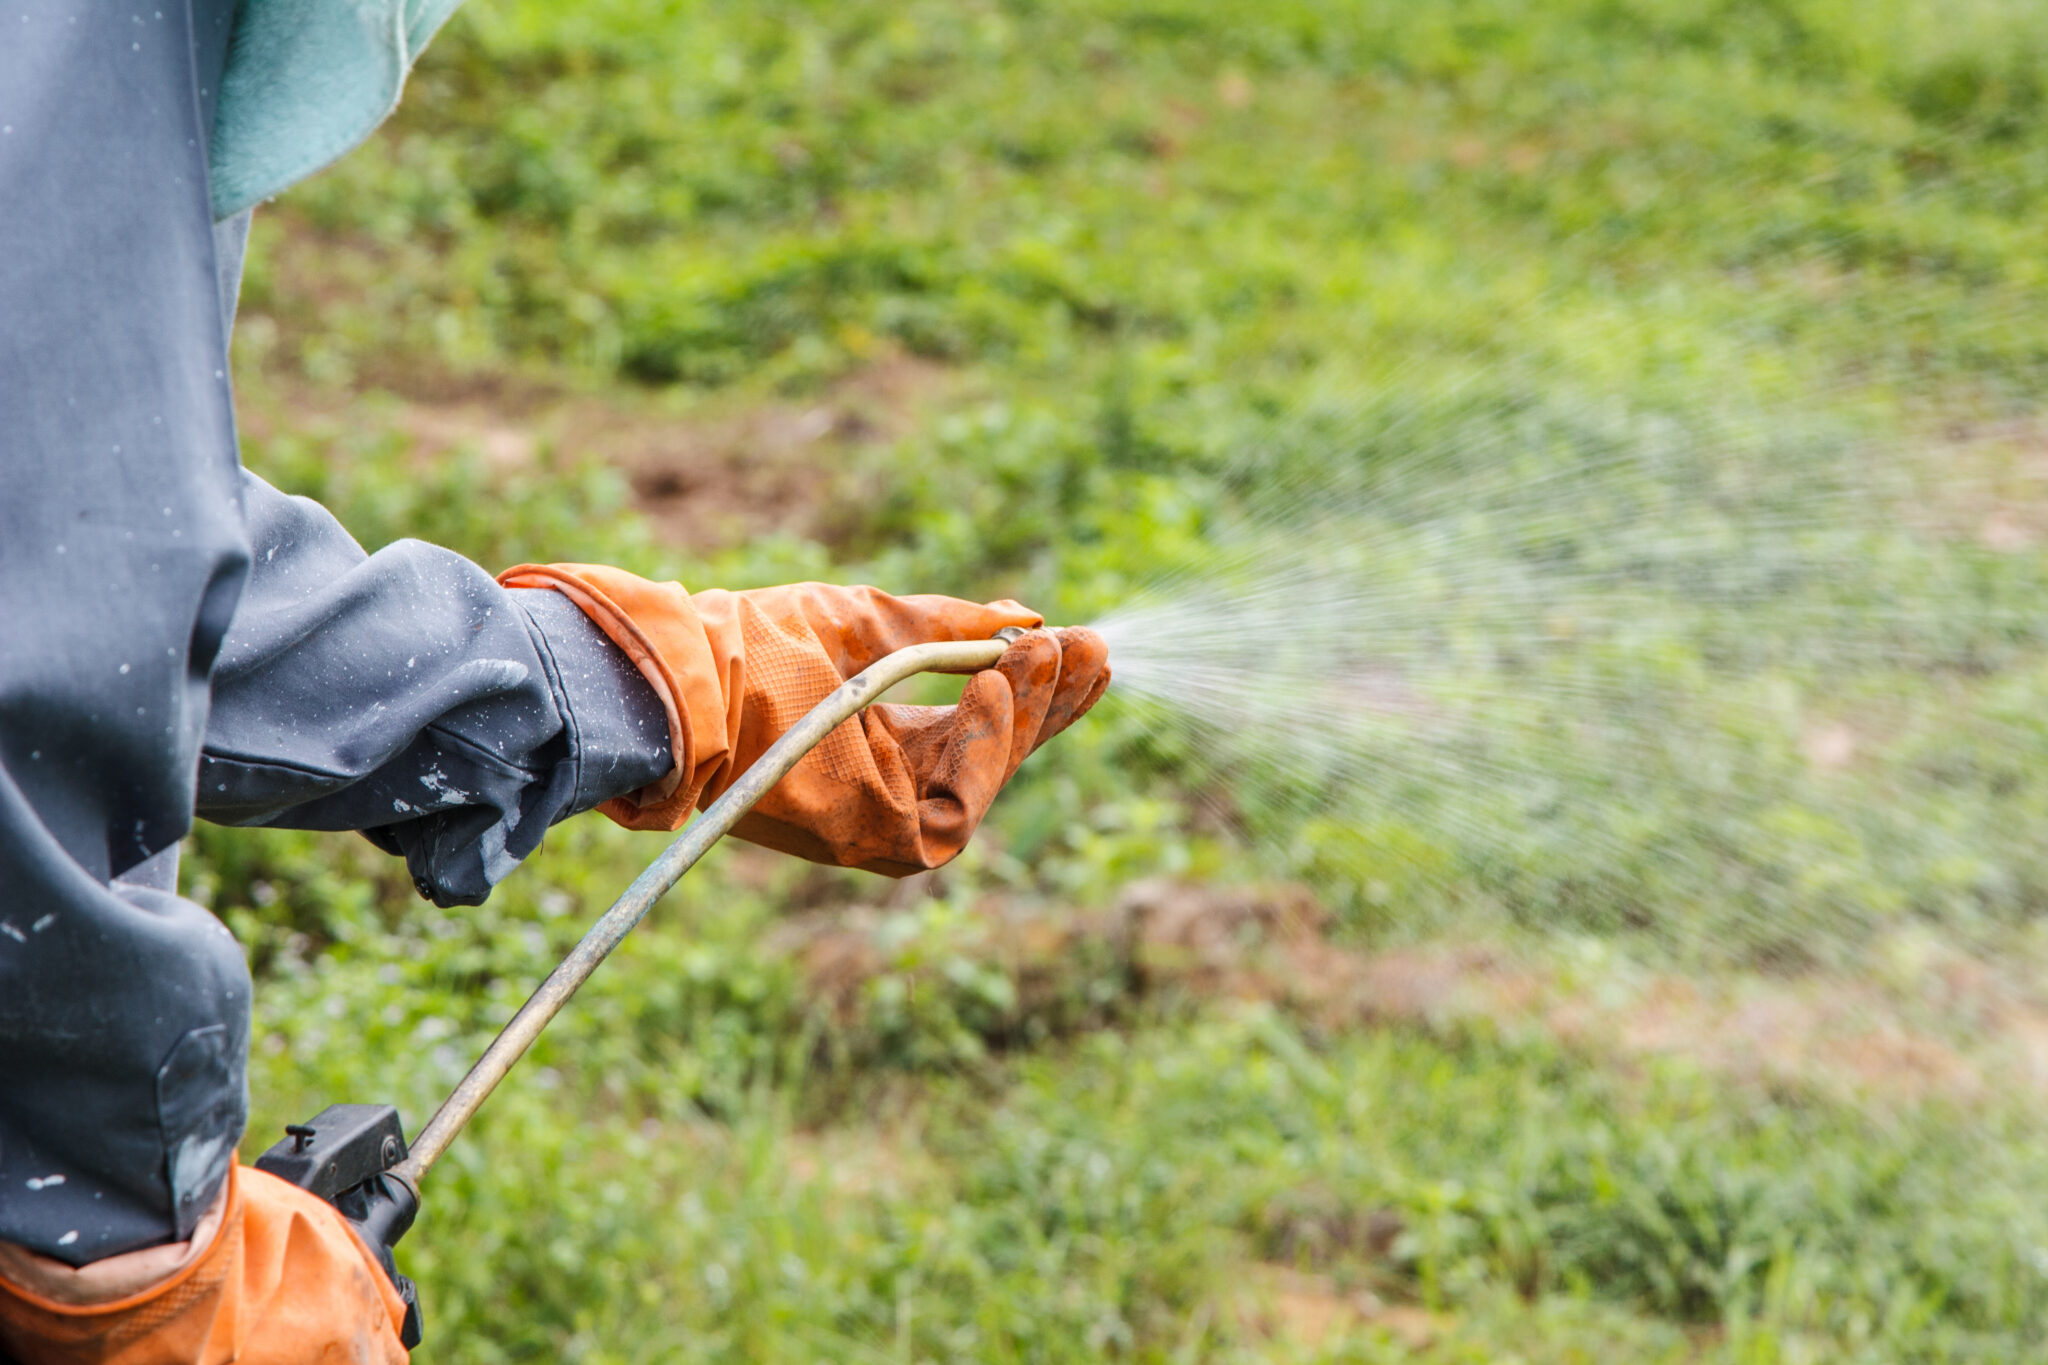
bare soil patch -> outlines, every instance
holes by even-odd
[[[698,420],[618,425],[586,435],[587,447],[629,474],[640,506],[666,539],[692,547],[729,545],[762,533],[784,533],[834,543],[854,528],[837,512],[852,476],[851,457],[860,447],[890,443],[906,435],[938,398],[958,385],[945,368],[907,355],[893,355],[841,378],[814,398],[802,401],[776,401],[709,412]]]
[[[2048,426],[2037,419],[2004,418],[1993,420],[1950,420],[1939,433],[1915,443],[1924,455],[1907,463],[1898,514],[1925,531],[1950,541],[1971,542],[1997,553],[2011,554],[2033,550],[2048,542]]]
[[[1050,911],[990,903],[975,928],[945,951],[1000,970],[1014,985],[1016,1017],[1044,1016],[1054,1033],[1097,1023],[1115,1010],[1075,1010],[1079,978],[1118,980],[1131,997],[1168,993],[1275,1004],[1320,1032],[1389,1027],[1537,1033],[1620,1066],[1667,1057],[1773,1092],[1829,1095],[1861,1103],[1975,1102],[2018,1093],[2048,1099],[2048,1006],[2028,984],[2022,963],[2008,970],[1944,946],[1880,943],[1869,975],[1820,970],[1781,976],[1734,974],[1694,978],[1617,963],[1611,971],[1533,963],[1494,945],[1434,944],[1371,952],[1332,941],[1330,916],[1307,888],[1292,885],[1212,886],[1147,880],[1132,886],[1105,912]],[[936,970],[903,962],[882,909],[819,910],[787,921],[774,933],[774,946],[798,958],[819,1001],[850,1016],[858,1011],[866,985],[884,974]]]
[[[1330,1276],[1303,1272],[1286,1266],[1254,1262],[1232,1272],[1240,1288],[1234,1307],[1239,1328],[1250,1336],[1313,1349],[1336,1346],[1355,1333],[1381,1334],[1412,1351],[1426,1351],[1451,1328],[1452,1319],[1417,1306],[1384,1302],[1368,1289],[1344,1287]]]
[[[367,395],[272,375],[250,376],[240,397],[244,429],[259,437],[298,427],[371,422],[403,434],[421,460],[472,450],[496,468],[517,471],[548,456],[563,466],[594,459],[622,472],[659,538],[701,557],[765,536],[785,536],[837,544],[860,531],[860,451],[902,438],[962,382],[953,372],[916,357],[889,354],[804,399],[680,399],[673,395],[615,391],[600,398],[501,373],[460,379],[426,376]]]

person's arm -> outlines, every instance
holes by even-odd
[[[406,540],[367,555],[325,509],[247,476],[243,493],[252,545],[251,574],[212,677],[212,706],[198,780],[198,815],[220,823],[363,831],[387,851],[405,856],[419,893],[442,905],[475,904],[537,847],[552,823],[659,779],[671,766],[668,729],[659,698],[618,648],[556,592],[506,590],[475,564],[443,548]]]
[[[494,579],[458,554],[407,541],[366,556],[324,509],[249,479],[245,493],[255,554],[250,582],[217,666],[198,796],[201,816],[230,823],[359,830],[406,859],[420,893],[444,905],[480,902],[562,818],[596,807],[631,828],[675,829],[839,682],[893,649],[925,640],[987,638],[1003,626],[1038,627],[1043,618],[1024,606],[816,584],[698,593],[597,565],[518,566]],[[1032,632],[968,687],[958,708],[879,706],[825,741],[734,832],[796,856],[898,875],[937,866],[956,855],[1024,756],[1092,706],[1109,679],[1100,639],[1088,631]]]

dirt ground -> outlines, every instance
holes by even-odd
[[[1508,1032],[1533,1030],[1611,1063],[1670,1056],[1738,1081],[1789,1093],[1821,1093],[1865,1103],[1905,1104],[1935,1098],[1967,1102],[2017,1090],[2048,1099],[2048,1010],[2021,970],[1908,939],[1877,945],[1871,970],[1691,977],[1625,963],[1565,969],[1528,960],[1498,945],[1438,943],[1376,951],[1333,941],[1331,918],[1309,889],[1298,885],[1215,886],[1157,880],[1130,885],[1110,910],[1096,913],[988,907],[983,927],[960,948],[1013,978],[1023,1011],[1057,989],[1066,965],[1088,955],[1125,962],[1135,990],[1269,1003],[1324,1031],[1391,1026],[1446,1031],[1477,1026]],[[777,944],[800,960],[819,998],[851,1010],[864,983],[891,969],[882,909],[801,914],[778,931]]]
[[[899,353],[886,355],[805,397],[751,402],[714,398],[680,403],[675,396],[616,389],[601,395],[579,393],[500,374],[476,378],[424,375],[382,391],[383,420],[408,438],[422,461],[465,449],[508,471],[533,467],[546,456],[568,466],[592,458],[621,472],[659,539],[702,557],[769,535],[840,544],[850,530],[839,510],[861,478],[861,452],[892,443],[913,431],[932,409],[964,388],[964,377],[937,364]],[[242,394],[242,425],[252,436],[350,421],[358,397],[294,380],[257,377]]]

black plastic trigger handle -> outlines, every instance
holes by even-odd
[[[334,1205],[377,1257],[407,1307],[400,1333],[402,1343],[409,1351],[421,1341],[422,1320],[416,1285],[397,1269],[392,1249],[412,1225],[420,1205],[416,1187],[390,1170],[407,1157],[407,1146],[396,1109],[387,1105],[338,1104],[330,1106],[305,1124],[286,1125],[287,1136],[257,1159],[255,1167],[301,1188]]]

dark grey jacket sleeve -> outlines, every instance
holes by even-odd
[[[250,578],[213,675],[212,704],[198,784],[198,814],[223,823],[362,830],[383,848],[406,857],[418,891],[442,905],[476,904],[535,847],[551,823],[660,778],[670,766],[666,716],[655,694],[618,649],[563,597],[553,591],[503,590],[478,566],[447,550],[409,540],[367,556],[325,510],[309,500],[285,496],[250,475],[242,491],[253,552]]]
[[[248,565],[206,179],[204,97],[224,55],[233,0],[135,10],[43,0],[16,0],[0,44],[0,889],[0,1237],[74,1264],[185,1236],[217,1193],[244,1123],[250,983],[241,950],[217,918],[158,887],[121,879],[186,831],[208,708],[208,676],[238,600]]]
[[[458,555],[407,543],[366,556],[322,510],[247,479],[236,462],[223,303],[241,238],[210,221],[205,155],[209,102],[226,53],[235,0],[171,0],[138,10],[64,0],[14,0],[0,42],[0,1239],[76,1264],[185,1237],[217,1194],[245,1125],[251,985],[241,949],[218,918],[174,893],[176,847],[197,812],[244,822],[369,829],[443,902],[479,898],[559,817],[656,777],[669,762],[653,695],[565,601],[505,591]]]

